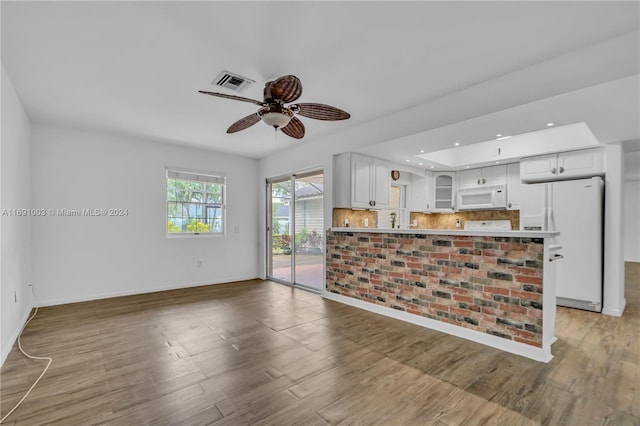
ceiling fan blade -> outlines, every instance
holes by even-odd
[[[284,127],[280,129],[283,133],[293,138],[300,139],[304,137],[305,133],[305,128],[302,122],[296,117],[292,117],[289,123]]]
[[[232,95],[214,92],[203,91],[199,91],[199,93],[210,95],[212,96],[225,98],[235,100],[252,103],[258,105],[263,106],[267,105],[264,102],[248,98]]]
[[[245,129],[255,124],[261,120],[260,116],[256,112],[239,120],[234,123],[227,129],[227,133],[234,133]]]
[[[266,83],[264,92],[265,100],[270,99],[276,99],[280,100],[284,103],[292,102],[298,99],[302,93],[302,83],[295,75],[288,75],[278,78],[277,80]]]
[[[332,121],[350,119],[350,114],[342,110],[335,107],[323,104],[313,103],[299,103],[301,104],[291,105],[292,109],[300,115],[310,118],[321,120]]]

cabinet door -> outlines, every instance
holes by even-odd
[[[520,163],[520,177],[523,182],[530,182],[550,180],[550,179],[555,178],[557,170],[557,154],[550,154],[547,155],[522,159]]]
[[[372,159],[356,155],[353,155],[351,167],[352,169],[352,183],[351,194],[352,192],[351,206],[357,208],[370,208],[371,194],[371,188],[372,182],[371,178],[372,172]]]
[[[390,188],[391,184],[390,171],[390,167],[385,163],[379,162],[374,160],[372,167],[372,195],[371,199],[375,202],[374,207],[377,208],[386,208],[390,206]]]
[[[433,185],[434,189],[433,193],[434,197],[433,207],[432,211],[437,212],[452,212],[455,208],[453,196],[454,196],[454,183],[455,173],[449,173],[441,172],[439,173],[434,173],[433,180]]]
[[[457,178],[458,188],[468,188],[477,187],[481,185],[482,181],[482,169],[478,168],[476,169],[468,169],[462,170],[457,172]]]
[[[412,174],[410,184],[407,188],[407,210],[411,212],[412,211],[422,212],[427,211],[428,207],[426,183],[426,177],[423,175]]]
[[[507,170],[507,208],[510,210],[519,210],[521,201],[521,186],[522,184],[520,178],[520,167],[519,163],[513,163],[506,166]]]
[[[562,153],[558,154],[558,177],[562,179],[582,177],[589,177],[603,173],[602,160],[602,152],[598,149],[594,150],[586,150]]]
[[[502,185],[506,183],[507,175],[507,165],[497,165],[483,168],[482,169],[481,185]]]

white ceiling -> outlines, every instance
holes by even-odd
[[[455,140],[471,143],[486,140],[496,132],[520,133],[539,129],[550,120],[562,124],[585,121],[604,142],[638,140],[638,75],[640,71],[639,2],[480,2],[54,2],[1,2],[2,61],[32,121],[137,136],[260,158],[301,143],[319,143],[324,137],[386,119],[394,126],[393,153],[399,161],[422,150],[442,149]],[[261,100],[264,82],[286,74],[295,74],[302,80],[304,92],[299,101],[327,103],[349,111],[353,118],[339,122],[322,122],[302,117],[308,135],[300,142],[279,133],[278,138],[262,123],[230,136],[224,132],[230,124],[256,110],[255,105],[197,94],[198,89],[233,93],[210,85],[221,70],[233,71],[257,81],[240,95]],[[447,121],[413,120],[409,126],[393,118],[427,105],[429,111],[452,110]],[[486,93],[496,86],[496,97],[509,95],[509,102],[497,106]],[[427,142],[424,147],[423,132],[433,132]]]

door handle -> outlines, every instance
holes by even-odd
[[[551,174],[556,174],[557,169],[555,167],[553,168],[552,168],[551,172],[553,173]]]
[[[551,256],[549,259],[549,262],[551,262],[564,258],[564,256],[560,254],[554,254],[552,258]]]
[[[483,178],[482,181],[483,185],[484,184],[486,183],[486,179]]]
[[[562,167],[559,168],[559,173],[563,173],[564,172],[564,168]]]

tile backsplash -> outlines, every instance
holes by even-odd
[[[356,210],[341,208],[334,208],[333,211],[332,227],[345,227],[345,219],[349,220],[349,227],[358,228],[363,228],[368,227],[373,228],[377,228],[377,212],[372,210]],[[365,219],[368,219],[368,225],[365,227]]]
[[[513,231],[519,229],[519,210],[487,210],[483,211],[471,211],[452,213],[434,213],[410,212],[410,222],[417,221],[417,226],[411,228],[418,229],[456,229],[456,220],[459,219],[461,224],[460,230],[464,228],[464,222],[471,220],[510,220]],[[344,227],[345,219],[349,219],[349,226],[356,228],[365,228],[365,219],[368,219],[368,227],[373,228],[377,228],[377,211],[371,210],[353,210],[349,209],[335,208],[333,212],[332,227]]]
[[[417,220],[417,224],[416,229],[456,229],[456,220],[459,219],[461,226],[459,229],[464,229],[464,222],[471,220],[475,221],[484,220],[510,220],[512,229],[517,231],[520,227],[519,220],[519,210],[486,210],[482,211],[470,211],[451,213],[433,214],[418,212],[410,212],[410,222]]]

